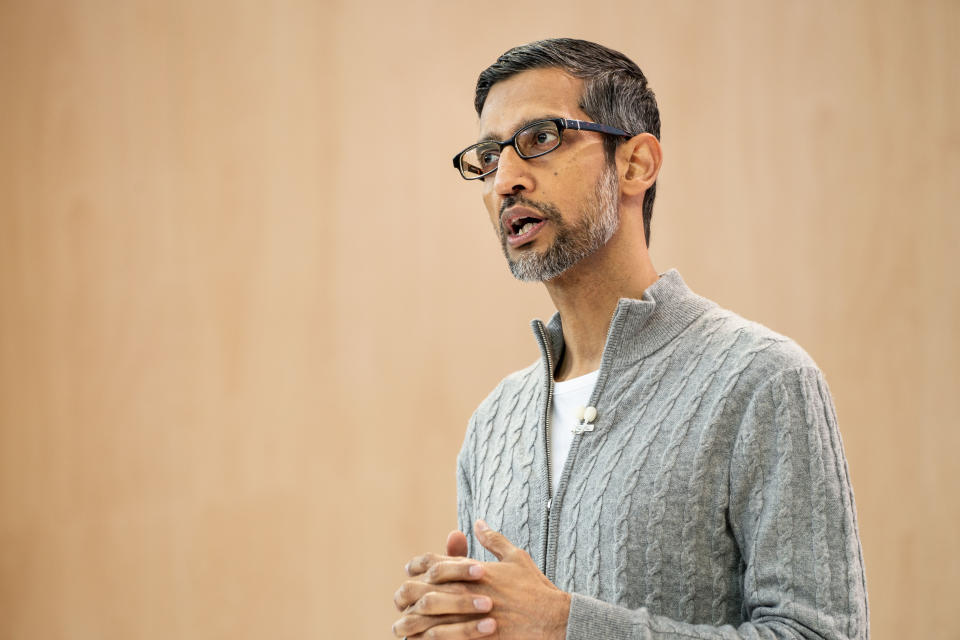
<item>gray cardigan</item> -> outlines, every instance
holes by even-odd
[[[546,325],[533,321],[542,360],[505,378],[472,415],[458,462],[458,513],[460,529],[467,533],[470,557],[495,560],[472,536],[472,523],[478,517],[528,551],[554,585],[573,594],[566,638],[705,638],[868,638],[868,615],[864,571],[851,485],[828,386],[812,358],[793,341],[691,292],[675,269],[664,274],[638,299],[621,299],[612,318],[591,403],[598,411],[591,430],[575,435],[564,469],[550,470],[547,439],[553,368],[564,350],[559,314]],[[550,473],[561,473],[556,495],[550,495]]]

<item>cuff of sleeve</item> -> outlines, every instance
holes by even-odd
[[[644,626],[648,618],[647,609],[631,610],[604,602],[582,594],[572,593],[567,624],[566,640],[613,640],[639,637],[636,632],[639,626]]]

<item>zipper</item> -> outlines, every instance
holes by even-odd
[[[543,532],[543,548],[542,557],[543,561],[542,572],[546,574],[551,511],[553,498],[552,491],[552,482],[550,458],[550,419],[552,408],[552,398],[554,390],[553,367],[550,345],[542,322],[537,321],[537,327],[540,334],[547,363],[547,399],[544,411],[545,460],[547,495],[548,499],[546,505]]]
[[[554,582],[555,578],[552,574],[556,571],[556,550],[554,546],[554,556],[552,564],[548,556],[550,548],[551,534],[554,524],[559,528],[559,523],[552,522],[552,505],[555,497],[561,497],[565,494],[567,478],[563,473],[572,468],[584,437],[583,432],[575,434],[568,453],[565,468],[560,470],[561,475],[558,487],[558,496],[553,496],[552,483],[552,473],[550,461],[550,421],[554,391],[553,364],[549,341],[542,321],[536,320],[535,322],[547,362],[547,400],[544,412],[544,431],[546,448],[545,457],[546,462],[547,498],[543,531],[543,563],[541,570],[550,582]],[[590,406],[596,407],[599,401],[599,397],[606,382],[606,373],[612,365],[608,361],[613,357],[605,346],[599,369],[599,374],[590,397]],[[611,320],[607,335],[609,340],[614,330],[617,318],[623,307],[619,302]],[[559,531],[553,531],[553,538],[559,538]]]

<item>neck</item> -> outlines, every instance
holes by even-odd
[[[640,298],[645,290],[659,278],[644,246],[627,248],[619,246],[623,240],[618,232],[604,248],[580,262],[560,276],[544,283],[561,317],[565,352],[554,374],[555,380],[560,381],[586,374],[599,368],[610,322],[620,298]]]

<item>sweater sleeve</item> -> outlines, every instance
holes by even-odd
[[[695,639],[708,640],[787,639],[864,640],[869,637],[867,600],[864,573],[852,491],[831,396],[820,371],[812,366],[781,371],[755,391],[739,428],[730,462],[729,523],[741,553],[743,620],[738,626],[693,625],[650,613],[646,608],[632,610],[573,593],[567,631],[568,640],[607,639]]]

